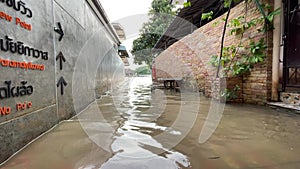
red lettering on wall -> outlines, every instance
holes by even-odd
[[[5,19],[6,21],[11,22],[12,20],[12,16],[9,15],[5,13],[0,11],[0,17],[1,19]]]
[[[5,107],[0,107],[0,115],[2,116],[9,115],[11,112],[11,107],[9,107],[3,106]]]
[[[14,60],[10,60],[2,59],[0,56],[0,66],[4,67],[17,68],[29,70],[37,70],[44,71],[45,69],[45,65],[41,64],[34,64],[30,62],[26,63],[28,62],[19,62]]]
[[[30,102],[18,103],[16,105],[17,112],[18,111],[29,109],[32,107],[32,102],[28,101]]]
[[[32,106],[32,102],[28,102],[27,105],[28,108],[31,108]]]
[[[24,29],[31,31],[32,29],[32,28],[31,24],[26,23],[26,22],[21,20],[20,18],[16,17],[15,20],[15,24],[19,26]],[[7,14],[4,12],[0,11],[0,19],[7,20],[5,21],[12,22],[13,18],[12,16]]]
[[[27,22],[21,21],[21,19],[20,18],[16,18],[16,25],[20,25],[21,27],[30,31],[32,30],[32,29],[31,25],[26,23]]]

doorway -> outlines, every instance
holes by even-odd
[[[284,17],[285,21],[284,28],[284,34],[283,38],[284,42],[284,49],[283,72],[283,90],[286,91],[295,91],[300,92],[300,0],[287,0],[285,1],[284,2]]]

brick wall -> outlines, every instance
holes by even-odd
[[[238,98],[232,101],[260,104],[265,104],[270,98],[271,93],[272,57],[272,32],[260,33],[256,30],[263,26],[259,25],[246,31],[243,37],[233,35],[229,35],[230,27],[227,31],[224,46],[236,45],[241,44],[246,45],[250,43],[250,39],[257,41],[263,37],[267,43],[268,49],[266,52],[267,56],[264,63],[257,64],[252,69],[250,74],[237,78],[230,76],[225,79],[226,83],[216,77],[217,68],[212,66],[209,62],[212,55],[219,55],[221,40],[224,24],[223,20],[226,16],[227,12],[225,14],[205,25],[177,42],[159,55],[155,60],[155,66],[157,70],[156,74],[157,78],[164,77],[186,77],[194,79],[197,83],[199,90],[204,91],[206,96],[211,97],[218,97],[220,91],[225,88],[232,89],[237,85],[239,85],[241,89],[237,94]],[[243,2],[232,9],[229,19],[230,20],[239,16],[246,16],[247,21],[261,16],[261,13],[257,9],[255,3],[253,2],[247,4]]]

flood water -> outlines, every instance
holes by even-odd
[[[151,90],[151,77],[137,77],[126,81],[120,85],[112,92],[93,103],[78,116],[62,123],[49,132],[38,139],[9,160],[0,169],[176,169],[180,168],[207,169],[300,169],[300,115],[291,112],[260,106],[241,104],[229,104],[223,105],[196,94],[163,90]]]

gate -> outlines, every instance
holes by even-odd
[[[285,0],[284,3],[284,15],[285,19],[284,30],[284,34],[283,38],[284,42],[284,47],[283,74],[283,90],[286,91],[288,87],[296,88],[300,88],[300,0]]]

